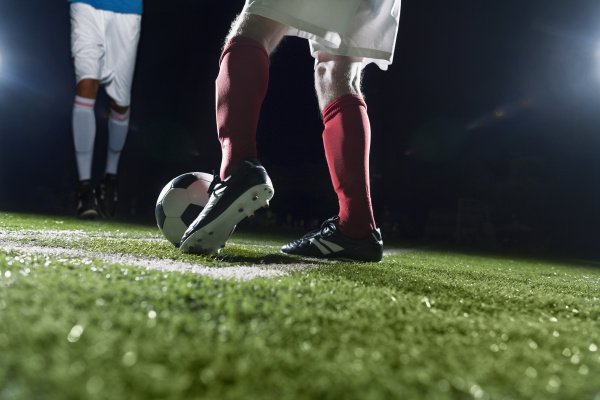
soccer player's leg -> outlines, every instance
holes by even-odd
[[[323,142],[332,182],[339,201],[339,215],[325,221],[321,228],[283,246],[282,251],[288,254],[326,258],[347,259],[359,261],[381,261],[383,248],[381,235],[375,224],[370,197],[369,166],[370,134],[370,126],[365,103],[361,95],[360,84],[362,69],[362,59],[336,55],[320,52],[315,72],[315,86],[324,121]]]
[[[106,59],[104,65],[104,69],[109,77],[105,84],[105,89],[110,101],[110,112],[108,120],[108,142],[104,177],[102,182],[96,189],[97,199],[100,212],[105,218],[111,218],[115,216],[117,210],[118,194],[118,173],[119,161],[127,139],[130,123],[130,114],[131,92],[138,44],[141,31],[141,16],[136,14],[126,14],[107,12],[105,17],[110,20],[110,30],[105,34],[106,48]]]
[[[79,180],[78,187],[76,216],[81,219],[92,219],[98,216],[97,206],[91,181],[91,175],[95,137],[96,133],[96,124],[94,108],[98,87],[98,81],[90,79],[82,79],[76,86],[76,94],[73,107],[72,118],[72,129]]]
[[[110,114],[108,120],[108,141],[105,174],[103,180],[96,189],[97,202],[100,214],[106,218],[111,218],[115,216],[117,208],[118,198],[118,165],[122,151],[124,147],[129,128],[129,121],[130,111],[129,107],[118,106],[111,98],[110,103]]]
[[[269,55],[281,40],[288,27],[273,20],[256,15],[243,13],[233,23],[220,59],[220,68],[216,83],[216,113],[218,137],[222,147],[222,159],[219,179],[215,183],[207,205],[185,233],[181,241],[180,249],[185,252],[198,253],[216,253],[223,247],[238,223],[245,217],[251,215],[261,207],[267,206],[274,193],[272,184],[265,170],[257,159],[256,140],[256,131],[261,107],[267,90],[269,75]]]
[[[102,43],[102,21],[97,10],[90,5],[74,1],[70,6],[71,36],[71,50],[76,81],[76,86],[72,117],[72,130],[79,181],[78,186],[78,192],[77,217],[85,219],[94,218],[98,215],[97,207],[91,179],[92,165],[96,127],[95,113],[94,109],[101,76],[101,60],[103,56]]]

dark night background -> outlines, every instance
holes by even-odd
[[[372,194],[376,219],[384,231],[384,238],[492,246],[600,259],[600,157],[600,2],[590,1],[531,0],[486,2],[471,0],[404,0],[394,62],[385,73],[372,64],[365,69],[364,88],[372,129]],[[220,159],[214,116],[214,87],[222,41],[243,1],[206,2],[194,0],[146,1],[132,97],[131,131],[120,162],[120,218],[152,222],[156,197],[165,183],[183,172],[218,170]],[[70,125],[75,82],[70,56],[68,4],[63,0],[0,1],[0,210],[74,215],[77,179]],[[313,88],[313,61],[306,41],[288,37],[271,59],[270,88],[262,110],[258,136],[259,155],[277,190],[270,209],[279,226],[330,217],[338,210],[322,150],[321,123]],[[93,174],[99,182],[105,168],[107,99],[102,93],[96,104],[98,126]]]

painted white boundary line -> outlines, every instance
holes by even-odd
[[[12,242],[0,239],[0,249],[4,251],[15,251],[20,253],[31,254],[62,258],[78,258],[97,259],[110,264],[119,264],[125,266],[133,266],[167,272],[188,272],[217,279],[245,281],[260,278],[270,278],[288,275],[292,273],[308,271],[317,267],[318,264],[297,263],[291,264],[276,264],[244,266],[212,267],[172,260],[139,257],[127,255],[118,255],[106,253],[90,252],[83,250],[31,245]]]
[[[25,230],[17,232],[13,231],[7,231],[0,229],[0,250],[62,258],[95,259],[112,264],[119,264],[125,266],[133,266],[167,272],[188,272],[217,279],[244,281],[260,278],[271,278],[289,275],[293,273],[310,271],[332,261],[315,262],[305,261],[297,263],[279,263],[257,264],[245,266],[207,266],[187,262],[147,257],[141,257],[123,254],[114,254],[102,252],[92,252],[81,249],[68,249],[59,247],[43,246],[19,243],[14,240],[19,238],[39,236],[69,238],[80,238],[86,235],[82,232],[68,231]],[[396,255],[416,251],[420,249],[392,249],[384,251],[384,255]]]

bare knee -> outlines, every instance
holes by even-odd
[[[99,84],[98,80],[90,79],[82,79],[77,83],[76,88],[76,95],[82,97],[90,99],[96,99],[97,95]]]
[[[227,42],[232,38],[236,36],[242,36],[250,38],[257,41],[263,45],[269,54],[273,52],[283,37],[289,26],[256,14],[241,13],[234,21],[226,40]]]
[[[110,99],[109,101],[111,109],[117,113],[120,114],[124,114],[128,111],[129,107],[130,106],[121,106],[117,104],[116,103],[114,100]]]
[[[320,51],[315,69],[315,88],[321,110],[328,104],[334,100],[346,94],[361,94],[362,58],[361,58],[334,55]]]

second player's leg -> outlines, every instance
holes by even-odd
[[[362,58],[335,55],[324,52],[319,52],[317,62],[315,69],[315,88],[321,112],[330,103],[346,94],[350,94],[362,96],[361,89],[361,81],[363,69]]]
[[[338,225],[342,233],[350,237],[359,238],[368,235],[375,227],[370,196],[369,163],[370,139],[370,126],[366,106],[361,94],[362,59],[336,55],[320,52],[315,70],[315,86],[324,121],[323,141],[333,185],[338,197],[340,209]]]

